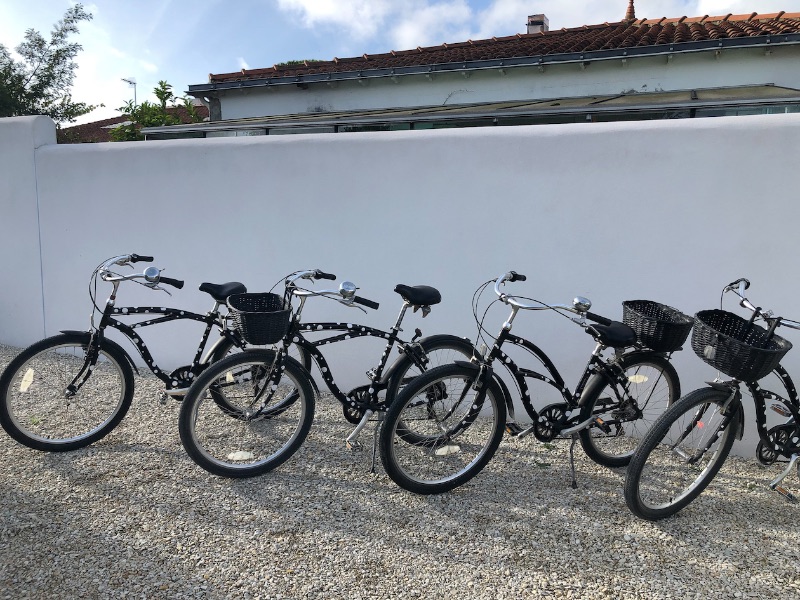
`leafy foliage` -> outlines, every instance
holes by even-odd
[[[180,107],[184,108],[188,116],[189,122],[199,122],[203,119],[189,97],[176,97],[172,91],[172,86],[162,79],[153,91],[160,103],[143,102],[137,106],[132,100],[118,110],[129,117],[129,122],[111,130],[110,134],[112,141],[130,141],[143,140],[144,136],[141,132],[142,127],[149,127],[179,124],[183,122],[176,109]]]
[[[23,43],[15,49],[22,60],[15,60],[6,47],[0,44],[0,117],[31,115],[47,115],[57,122],[72,122],[78,117],[91,111],[97,107],[81,102],[73,102],[70,92],[74,80],[76,65],[74,59],[82,48],[80,44],[68,42],[70,35],[78,33],[78,23],[92,19],[92,15],[84,10],[82,4],[77,4],[66,11],[65,15],[54,27],[48,40],[33,29],[27,29]]]

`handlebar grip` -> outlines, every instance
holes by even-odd
[[[317,271],[314,276],[314,279],[321,279],[334,280],[336,279],[336,275],[319,271]]]
[[[750,282],[748,279],[744,278],[740,278],[735,281],[730,283],[726,288],[733,289],[734,289],[739,286],[740,283],[744,282],[745,285],[744,288],[746,291],[750,286]]]
[[[178,289],[182,289],[184,285],[184,281],[167,277],[161,276],[158,283],[162,283],[170,285]]]
[[[527,277],[524,275],[511,271],[511,277],[509,281],[513,282],[518,281],[526,281]]]
[[[374,301],[357,296],[353,296],[353,302],[371,308],[375,310],[379,309],[379,303]]]
[[[142,262],[152,262],[154,259],[154,257],[135,254],[132,254],[130,258],[131,263]]]
[[[596,314],[589,312],[586,313],[586,318],[599,324],[609,326],[612,322],[612,320],[606,318]]]

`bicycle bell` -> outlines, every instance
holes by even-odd
[[[354,297],[356,292],[357,288],[355,284],[349,281],[343,281],[339,287],[339,292],[344,299],[350,299]]]
[[[160,278],[160,269],[154,266],[150,266],[144,270],[144,277],[147,282],[155,284],[159,282]]]
[[[589,311],[592,305],[591,301],[584,297],[578,296],[573,299],[573,307],[577,312],[585,313]]]

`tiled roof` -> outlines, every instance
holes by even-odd
[[[77,143],[111,142],[110,132],[114,127],[126,123],[130,118],[126,115],[119,115],[115,117],[83,124],[57,129],[57,140],[58,144]],[[191,123],[187,110],[182,107],[167,108],[169,112],[179,116],[183,124]],[[199,115],[204,118],[208,117],[208,108],[202,105],[196,105],[196,109]]]
[[[209,75],[209,83],[219,83],[357,71],[363,69],[386,69],[439,64],[611,50],[639,47],[654,47],[673,44],[800,33],[800,13],[780,13],[733,15],[632,20],[536,33],[464,42],[371,55],[305,63],[301,65],[274,66],[270,68],[243,70],[239,72]]]

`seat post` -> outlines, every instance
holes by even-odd
[[[399,314],[395,324],[392,328],[393,331],[398,332],[403,330],[400,327],[407,309],[410,305],[408,301],[404,300],[404,302],[402,306]]]

